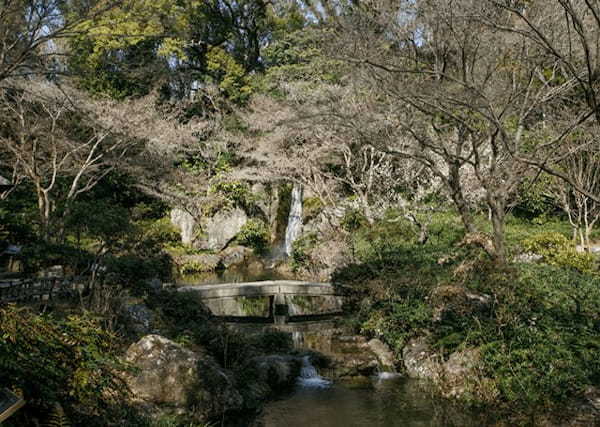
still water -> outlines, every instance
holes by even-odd
[[[495,425],[490,415],[460,409],[447,402],[431,396],[420,387],[417,381],[404,378],[382,379],[377,378],[359,386],[335,384],[326,387],[307,385],[300,381],[292,394],[267,405],[259,420],[253,425],[257,427],[413,427],[474,427]]]

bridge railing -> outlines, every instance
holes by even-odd
[[[50,278],[31,278],[3,280],[0,281],[0,303],[22,302],[48,299],[52,299],[54,296],[61,295],[71,294],[78,290],[81,282],[73,277],[54,277]]]

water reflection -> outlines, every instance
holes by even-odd
[[[213,272],[184,275],[179,276],[176,281],[176,284],[181,286],[198,285],[232,283],[239,283],[272,280],[289,280],[295,278],[289,275],[283,274],[275,270],[268,269],[252,270],[244,267],[232,268],[225,270]]]
[[[266,407],[263,414],[253,427],[379,427],[441,427],[476,427],[494,424],[487,414],[466,411],[453,406],[448,402],[433,398],[420,387],[417,381],[403,378],[384,380],[374,378],[370,384],[357,387],[340,384],[336,384],[329,388],[314,388],[298,386],[294,393],[283,400],[273,402]]]

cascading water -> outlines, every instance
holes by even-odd
[[[304,387],[319,388],[328,388],[333,383],[329,380],[318,375],[317,371],[310,361],[310,356],[304,356],[302,360],[302,366],[300,374],[298,378],[298,384]]]
[[[298,349],[302,348],[303,344],[304,344],[303,333],[298,331],[294,331],[291,333],[292,335],[293,348]]]
[[[292,246],[295,240],[300,236],[302,227],[302,212],[303,208],[302,204],[303,194],[303,190],[302,185],[294,183],[291,194],[291,203],[285,237],[284,251],[287,256],[291,256],[293,250]]]

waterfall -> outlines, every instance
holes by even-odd
[[[303,332],[293,331],[292,334],[293,349],[298,349],[302,348],[304,341],[303,336]]]
[[[331,381],[318,375],[316,368],[312,364],[310,360],[310,356],[307,355],[302,358],[302,366],[298,380],[298,384],[304,387],[317,388],[325,388],[329,387],[332,383]]]
[[[291,195],[291,203],[285,237],[284,251],[287,256],[291,256],[293,243],[300,235],[302,227],[302,207],[303,192],[302,185],[294,183]]]

